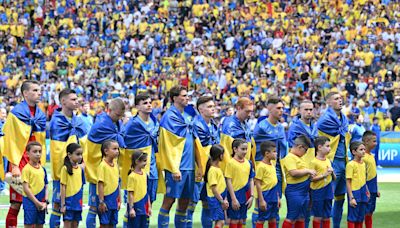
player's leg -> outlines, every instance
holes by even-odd
[[[9,228],[13,227],[17,227],[18,215],[21,207],[21,203],[11,203],[6,219],[6,227]]]
[[[200,198],[200,194],[204,184],[204,182],[195,182],[193,194],[191,198],[193,199],[191,200],[190,201],[187,210],[187,219],[186,217],[187,223],[187,227],[192,227],[193,219],[193,214],[195,210],[197,204]]]
[[[335,158],[333,162],[333,168],[335,173],[337,177],[335,181],[333,182],[334,192],[335,197],[333,207],[332,213],[333,227],[335,228],[339,228],[342,217],[343,211],[343,206],[345,198],[346,188],[345,166],[345,159],[339,159]]]
[[[98,198],[96,190],[96,184],[90,183],[89,186],[89,201],[88,203],[89,207],[89,211],[86,218],[86,227],[89,228],[96,228],[96,224],[97,206]]]
[[[366,211],[365,220],[365,224],[366,228],[372,228],[373,220],[373,214],[375,210],[376,204],[377,193],[371,193],[370,196],[370,198],[367,204]]]
[[[169,220],[170,220],[169,216],[170,210],[172,206],[175,202],[175,199],[180,197],[181,190],[182,186],[182,181],[174,181],[172,177],[172,173],[168,171],[165,171],[165,175],[166,193],[164,196],[163,202],[158,215],[158,227],[161,228],[168,228],[169,226]]]
[[[185,228],[187,224],[186,220],[187,218],[187,212],[190,200],[191,201],[193,201],[193,194],[195,187],[195,175],[194,171],[181,171],[182,178],[180,182],[181,185],[179,191],[180,189],[180,196],[178,200],[178,204],[176,209],[175,218],[175,227],[180,228]]]
[[[55,228],[60,227],[61,214],[60,209],[60,181],[54,180],[53,182],[53,186],[52,205],[53,203],[52,212],[50,218],[49,224],[50,228]]]

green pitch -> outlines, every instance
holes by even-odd
[[[400,183],[379,183],[379,188],[381,192],[381,198],[377,200],[377,209],[374,215],[374,226],[381,228],[388,228],[397,227],[400,222],[399,210],[400,206]],[[8,201],[9,197],[1,195],[0,198],[0,205],[2,206],[0,210],[0,226],[4,227],[6,217],[8,209]],[[153,214],[150,221],[151,227],[157,227],[157,221],[158,209],[160,208],[162,201],[162,195],[158,195],[156,201],[153,206]],[[201,203],[198,204],[194,216],[194,223],[193,227],[201,227],[200,219],[201,211]],[[284,218],[286,214],[286,203],[283,198],[280,214],[281,218]],[[346,221],[347,203],[345,203],[344,214],[342,220],[342,227],[347,227]],[[122,223],[123,215],[125,211],[125,207],[121,209],[119,216],[119,222],[118,227],[122,227]],[[247,227],[251,227],[251,214],[252,210],[249,210]],[[175,209],[173,208],[170,215],[171,227],[174,220],[174,213]],[[18,223],[22,228],[23,222],[23,214],[21,213],[19,217]],[[84,204],[87,204],[87,185],[84,194]],[[86,219],[87,210],[83,210],[83,219]],[[50,213],[46,217],[46,223],[50,219]],[[84,222],[80,222],[80,227],[85,227]],[[49,184],[49,188],[51,191],[52,187],[51,184]],[[50,198],[52,193],[49,190]]]

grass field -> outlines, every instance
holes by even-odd
[[[381,198],[377,200],[377,209],[374,216],[374,226],[381,228],[392,228],[397,227],[400,223],[400,183],[379,183],[379,187],[381,192]],[[0,212],[0,226],[4,226],[8,207],[8,196],[0,196],[0,205],[2,205]],[[162,200],[162,195],[158,195],[157,201],[153,204],[153,215],[150,222],[151,227],[157,227],[157,219],[158,209],[160,208]],[[201,227],[200,219],[201,205],[199,204],[196,209],[194,216],[194,223],[193,227]],[[341,227],[347,227],[346,222],[347,206],[345,206]],[[286,204],[283,198],[283,203],[280,212],[281,217],[286,216]],[[122,220],[125,210],[125,206],[119,213],[119,222],[118,227],[122,227]],[[248,223],[247,227],[251,227],[250,220],[252,210],[249,210],[248,217]],[[19,217],[19,224],[22,228],[23,220],[23,214],[21,213]],[[174,209],[171,209],[170,220],[173,223],[174,213]],[[87,188],[84,194],[84,205],[87,201]],[[85,220],[86,216],[87,210],[83,210],[83,217]],[[46,215],[46,222],[48,222],[50,215]],[[85,227],[85,223],[81,222],[80,227]],[[52,189],[50,184],[48,189]]]

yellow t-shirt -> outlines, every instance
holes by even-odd
[[[113,166],[110,166],[106,161],[102,160],[97,169],[97,178],[98,178],[97,182],[103,182],[104,188],[104,196],[106,196],[112,194],[116,191],[118,190],[119,184],[119,169],[117,163],[116,164],[115,162]],[[97,194],[99,194],[98,189],[97,187]]]
[[[369,153],[365,153],[364,157],[363,158],[364,164],[365,162],[367,176],[366,179],[366,181],[370,181],[371,180],[377,176],[376,167],[376,162],[374,157],[375,156]]]
[[[360,163],[355,161],[351,161],[347,164],[346,169],[346,179],[351,179],[351,185],[352,191],[354,191],[358,190],[366,184],[366,167],[365,162]]]
[[[147,176],[143,170],[141,175],[135,172],[131,172],[129,176],[128,177],[127,191],[129,192],[133,192],[134,194],[134,203],[135,203],[141,200],[146,196],[147,192]]]
[[[262,162],[257,163],[256,170],[256,174],[255,179],[260,180],[261,182],[261,188],[262,192],[269,190],[273,188],[277,185],[278,181],[277,179],[276,170],[275,166],[271,164],[271,165],[265,163],[261,161]],[[255,194],[255,197],[258,198],[258,194]]]
[[[288,184],[294,184],[301,183],[305,181],[309,178],[309,175],[306,175],[302,177],[292,177],[289,173],[289,171],[294,170],[299,170],[308,168],[304,160],[300,157],[299,157],[292,153],[290,153],[283,159],[284,171],[286,176],[286,180]]]
[[[211,188],[212,186],[216,186],[217,191],[219,194],[223,193],[226,189],[226,184],[225,179],[223,173],[221,169],[213,166],[211,166],[208,172],[207,176],[208,180],[206,186],[207,192],[207,196],[210,197],[215,197],[213,193]]]
[[[66,185],[66,197],[70,197],[76,195],[83,187],[83,182],[82,173],[83,175],[82,169],[79,165],[75,168],[73,168],[73,174],[71,175],[68,174],[66,166],[63,166],[61,170],[60,181],[61,185]]]
[[[311,161],[310,165],[310,169],[312,169],[316,171],[317,172],[317,176],[319,176],[327,172],[328,168],[331,167],[331,163],[329,159],[321,160],[315,158]],[[332,176],[330,175],[325,178],[321,180],[311,182],[311,189],[316,190],[316,189],[320,189],[324,187],[329,184],[332,180]]]
[[[46,187],[47,183],[47,177],[45,169],[41,166],[37,168],[28,163],[22,170],[21,177],[23,183],[28,183],[30,189],[33,195],[36,195],[40,193]],[[25,192],[23,192],[23,196],[27,196]]]
[[[232,184],[234,191],[236,191],[242,189],[248,182],[250,177],[251,167],[250,162],[246,159],[242,160],[244,161],[239,161],[234,158],[230,159],[226,166],[225,171],[225,177],[231,179],[232,179]]]

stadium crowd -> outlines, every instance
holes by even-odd
[[[189,86],[193,104],[200,94],[212,94],[216,99],[221,118],[240,96],[250,96],[256,103],[255,117],[266,115],[265,103],[269,95],[277,93],[285,102],[285,113],[283,122],[287,122],[298,113],[298,103],[307,98],[316,104],[316,119],[326,108],[322,98],[330,90],[339,91],[345,99],[345,112],[349,115],[365,114],[364,122],[366,127],[372,124],[374,115],[378,118],[383,130],[392,130],[400,115],[397,99],[400,99],[400,25],[398,19],[400,15],[400,4],[396,1],[385,0],[333,1],[207,1],[203,0],[185,1],[110,1],[104,0],[68,1],[2,1],[0,8],[0,68],[1,106],[8,109],[16,104],[20,96],[19,87],[24,78],[40,80],[43,92],[41,107],[50,118],[55,108],[59,103],[57,96],[61,89],[68,87],[76,90],[82,101],[89,103],[91,115],[103,111],[108,98],[123,97],[128,107],[133,108],[134,97],[137,92],[151,90],[154,97],[154,106],[158,113],[166,109],[166,94],[173,85],[180,84]]]

